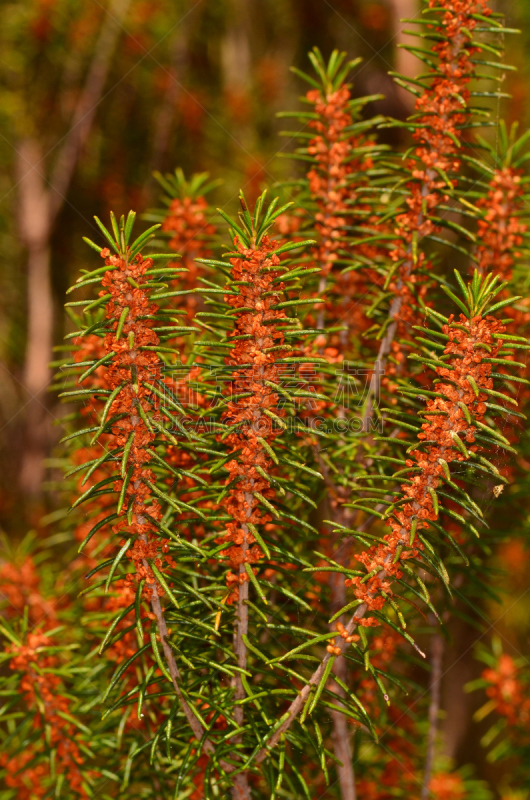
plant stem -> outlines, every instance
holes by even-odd
[[[391,321],[381,341],[376,363],[384,370],[397,330],[399,317],[403,304],[403,296],[400,292],[416,267],[416,260],[413,244],[409,243],[406,249],[406,258],[400,267],[396,284],[396,294],[390,306],[388,317]],[[457,63],[460,55],[466,45],[466,37],[460,30],[454,38],[444,58],[446,65],[450,64],[454,67]],[[436,170],[427,165],[423,177],[419,181],[421,197],[425,203],[429,195],[433,190],[433,186],[438,176]],[[363,413],[361,430],[365,432],[369,431],[374,410],[375,388],[370,390]],[[430,219],[429,213],[422,208],[418,212],[416,218],[413,222],[416,232],[421,232],[422,228]],[[423,147],[427,146],[430,151],[431,163],[442,154],[443,150],[437,149],[431,144],[423,143]],[[449,127],[451,120],[447,113],[440,108],[439,114],[441,121]],[[397,234],[402,237],[406,234],[406,228],[397,228]],[[424,236],[422,234],[419,238],[418,247]],[[464,21],[460,20],[461,26]]]
[[[248,608],[247,603],[249,592],[249,584],[243,560],[239,567],[239,575],[244,578],[239,587],[237,620],[234,632],[234,649],[238,664],[241,669],[247,669],[247,648],[244,641],[243,636],[248,634]],[[250,792],[248,784],[248,772],[243,772],[236,776],[232,789],[232,800],[250,800]],[[245,691],[241,677],[241,673],[237,672],[235,679],[235,701],[244,700]],[[234,718],[238,726],[242,727],[244,720],[244,709],[242,705],[236,705],[234,713]],[[248,549],[247,537],[248,527],[243,524],[244,538],[241,546],[243,559]],[[245,492],[245,500],[248,505],[247,516],[252,513],[253,495]],[[240,742],[242,736],[238,736],[234,741]]]
[[[432,639],[431,648],[431,668],[430,693],[429,720],[429,726],[427,744],[427,751],[425,763],[421,797],[421,800],[428,800],[430,793],[429,787],[434,759],[440,706],[443,652],[443,639],[440,633],[435,633]]]
[[[318,685],[325,671],[328,661],[332,657],[330,653],[326,653],[317,669],[299,693],[286,712],[284,722],[277,728],[266,744],[258,753],[255,759],[256,764],[260,763],[267,757],[269,753],[279,742],[282,734],[289,728],[303,707],[311,691],[312,687]],[[358,607],[345,628],[348,634],[351,635],[357,626],[358,620],[362,619],[368,610],[368,606],[364,603]],[[341,636],[337,641],[337,646],[343,653],[349,645]],[[382,569],[382,576],[387,575]]]
[[[267,756],[270,751],[278,742],[281,736],[291,725],[303,707],[310,693],[313,686],[317,686],[323,676],[331,655],[328,651],[323,658],[319,666],[287,710],[283,723],[277,728],[266,744],[258,753],[255,759],[256,764],[261,763]],[[345,627],[347,634],[352,635],[360,620],[364,617],[368,609],[367,603],[361,603],[356,610]],[[385,567],[377,574],[377,580],[379,584],[388,577],[386,566],[391,566],[392,553],[388,553],[384,561]],[[406,527],[402,527],[399,540],[398,546],[407,546],[409,542],[409,532]],[[343,637],[337,639],[337,646],[341,651],[340,657],[349,645]],[[422,509],[418,502],[414,502],[412,509],[413,516]],[[441,446],[439,453],[440,457],[444,456],[446,448]],[[430,481],[429,478],[424,491],[427,492]],[[418,647],[414,645],[420,654],[425,657]],[[369,592],[370,598],[376,595]],[[458,396],[462,396],[461,389]]]
[[[350,731],[346,717],[341,711],[332,710],[332,723],[333,727],[332,736],[335,755],[342,764],[337,766],[337,771],[339,782],[341,800],[356,800],[355,776],[353,765],[353,757],[350,739]],[[332,611],[334,613],[346,604],[346,595],[343,576],[331,573]],[[347,680],[347,667],[346,662],[342,657],[334,661],[332,671],[344,684]],[[341,698],[345,697],[344,689],[337,683],[333,681],[330,687],[337,698],[336,705],[341,706]],[[337,558],[338,563],[342,564],[347,560],[346,556],[349,549],[341,545]]]
[[[156,620],[161,642],[172,682],[184,713],[196,739],[200,742],[204,734],[204,728],[192,711],[182,693],[180,686],[180,672],[172,650],[167,641],[168,630],[161,604],[156,582],[148,584],[151,594],[151,607]],[[214,753],[215,747],[207,737],[203,743],[204,751],[210,754]],[[143,559],[143,564],[149,572],[150,566],[147,560]],[[147,535],[143,534],[141,538],[147,545]],[[234,769],[229,765],[223,765],[223,769]],[[144,524],[140,516],[138,520],[139,524]]]
[[[239,584],[239,592],[237,618],[234,634],[234,648],[238,666],[242,669],[246,669],[247,663],[247,649],[243,637],[248,634],[248,608],[247,603],[249,592],[249,585],[244,564],[243,562],[239,568],[239,575],[244,578],[243,582]],[[245,697],[245,692],[241,677],[241,673],[238,672],[235,679],[235,687],[236,685],[235,697],[236,701],[241,700]],[[244,715],[243,707],[240,705],[235,708],[234,717],[239,726],[243,725]],[[246,538],[248,531],[247,526],[243,524],[242,528],[245,533],[245,538],[241,546],[243,558],[248,549]]]
[[[232,800],[251,800],[250,790],[248,784],[248,774],[245,772],[237,775],[234,779],[232,790]]]
[[[339,782],[341,800],[356,800],[355,774],[353,764],[353,756],[350,739],[350,732],[346,716],[340,711],[332,710],[332,721],[333,727],[332,736],[334,747],[334,754],[342,764],[337,766],[337,771]],[[343,658],[334,661],[333,671],[341,680],[345,680],[347,673],[346,664]],[[343,689],[337,684],[333,683],[331,687],[337,698],[336,704],[341,705],[340,700],[345,694]]]

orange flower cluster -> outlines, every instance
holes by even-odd
[[[127,557],[134,562],[137,580],[146,579],[148,584],[155,582],[153,571],[144,563],[148,558],[154,559],[157,567],[162,568],[162,559],[157,551],[165,544],[153,535],[156,528],[153,522],[161,519],[161,509],[148,484],[155,482],[155,475],[148,465],[151,459],[148,448],[155,439],[154,429],[147,419],[153,408],[149,401],[150,391],[145,384],[154,381],[160,370],[160,360],[154,349],[161,342],[145,317],[156,314],[158,307],[149,300],[149,291],[141,287],[150,279],[146,273],[153,265],[152,259],[145,259],[139,254],[129,263],[105,248],[100,254],[110,268],[103,276],[101,296],[110,293],[111,297],[106,306],[106,318],[113,321],[104,341],[105,352],[114,356],[106,373],[106,381],[110,391],[119,390],[109,409],[109,417],[123,415],[113,426],[109,442],[109,448],[128,449],[126,477],[118,479],[114,484],[115,491],[121,493],[126,482],[120,522],[113,526],[113,532],[117,534],[124,532],[135,538],[134,545],[127,551]],[[135,578],[130,572],[126,578],[132,582]],[[150,589],[146,586],[146,596],[150,598]],[[166,554],[165,561],[170,564],[171,560]],[[122,330],[117,334],[122,319]]]
[[[427,400],[424,415],[427,420],[417,438],[424,443],[423,449],[416,449],[406,463],[411,472],[409,482],[401,484],[401,495],[393,501],[407,500],[395,508],[388,524],[392,532],[384,536],[384,542],[354,557],[367,569],[367,576],[348,579],[345,584],[355,586],[355,594],[369,609],[380,610],[385,602],[384,594],[391,594],[391,581],[402,576],[400,565],[403,560],[417,557],[424,546],[416,541],[416,532],[428,527],[430,520],[435,521],[438,517],[436,491],[450,462],[467,460],[466,449],[476,452],[479,446],[474,445],[476,426],[468,421],[468,414],[481,422],[486,411],[486,394],[479,389],[492,389],[491,364],[484,362],[485,356],[495,358],[500,347],[492,335],[506,330],[501,322],[492,317],[468,319],[461,314],[459,322],[454,324],[452,315],[442,331],[450,338],[443,353],[451,357],[446,366],[436,368],[437,375],[449,382],[437,382],[436,390],[441,396]],[[361,625],[378,625],[374,617],[358,620]]]
[[[104,612],[111,617],[132,603],[136,594],[131,581],[120,580],[114,584],[115,594],[94,597],[87,595],[82,599],[85,610],[93,613]],[[85,502],[83,518],[76,527],[74,534],[77,541],[82,542],[93,527],[111,514],[115,506],[115,495],[104,495]],[[72,569],[76,569],[81,561],[84,569],[96,567],[98,559],[92,555],[95,550],[99,549],[99,558],[110,558],[116,550],[110,541],[102,550],[97,539],[105,538],[110,522],[99,529],[99,538],[92,537],[85,547],[81,557],[73,562]],[[105,650],[105,654],[108,659],[119,664],[132,656],[137,649],[137,640],[136,633],[129,631]],[[79,363],[94,359],[99,360],[106,354],[104,340],[92,334],[83,340],[75,355],[75,361]],[[77,496],[112,473],[113,462],[106,462],[93,472],[85,483],[81,486],[82,478],[78,479]],[[101,455],[100,447],[95,445],[76,449],[71,457],[75,465],[87,464]],[[96,397],[92,397],[91,403],[81,408],[81,417],[87,417],[87,423],[96,424],[105,404]],[[109,388],[106,369],[103,364],[84,381],[85,388],[89,384],[93,389]],[[129,679],[130,686],[126,686],[125,691],[135,685],[137,678],[135,665],[131,663],[124,675],[125,680]],[[115,629],[116,633],[130,625],[130,613],[120,621]],[[138,727],[141,723],[134,714],[128,716],[126,727]],[[108,449],[113,447],[112,436],[104,435],[100,440]]]
[[[478,270],[484,274],[491,272],[500,277],[503,282],[511,280],[514,263],[523,255],[517,249],[523,245],[523,236],[529,227],[521,219],[521,213],[525,206],[524,190],[521,179],[522,171],[511,167],[504,167],[496,170],[490,182],[487,195],[478,201],[477,205],[485,210],[485,215],[478,223],[477,242]],[[528,305],[528,298],[523,298],[516,308],[510,306],[506,308],[506,317],[512,319],[507,328],[510,333],[519,333],[527,328],[530,318],[530,312],[520,307]],[[505,433],[512,444],[518,443],[521,435],[521,429],[512,419]],[[525,405],[530,397],[529,386],[523,385],[518,396],[520,405]],[[506,477],[514,473],[516,462],[512,462],[503,469]],[[506,289],[501,292],[499,299],[507,298],[509,293]],[[528,364],[524,376],[528,380],[529,372]],[[506,367],[500,366],[500,372],[506,372]],[[514,356],[508,356],[508,360],[512,360]]]
[[[444,38],[431,49],[439,58],[431,84],[416,101],[415,131],[413,137],[417,144],[414,157],[409,159],[407,165],[413,179],[407,183],[407,211],[397,217],[395,233],[398,239],[390,258],[399,264],[396,280],[389,287],[402,300],[393,316],[398,320],[398,332],[405,333],[409,324],[414,324],[416,303],[409,284],[418,284],[420,278],[416,273],[420,268],[427,271],[431,266],[426,255],[418,249],[418,241],[441,230],[431,218],[440,204],[448,200],[447,185],[444,175],[457,172],[460,167],[458,142],[462,135],[459,129],[467,120],[466,105],[470,96],[468,85],[474,73],[472,57],[480,49],[468,46],[470,36],[477,24],[473,14],[489,15],[488,0],[429,0],[430,8],[445,9],[443,20],[434,30]],[[392,346],[396,360],[402,363],[404,356],[398,342],[394,339]]]
[[[438,772],[433,775],[429,784],[429,790],[435,800],[464,800],[468,793],[460,775],[454,773],[442,772]]]
[[[350,643],[359,641],[360,636],[356,634],[348,634],[348,632],[342,623],[340,621],[335,625],[339,636],[344,639],[346,643]],[[326,649],[330,654],[339,655],[341,654],[341,649],[336,646],[335,638],[331,638],[326,648]]]
[[[360,176],[354,184],[351,179],[355,174],[361,175],[373,165],[371,156],[366,153],[352,158],[352,151],[361,146],[368,147],[374,144],[363,135],[353,135],[347,131],[355,122],[348,106],[352,94],[346,85],[341,85],[338,90],[324,94],[321,89],[310,90],[305,96],[313,105],[319,119],[309,121],[308,126],[316,130],[318,134],[309,142],[308,153],[316,160],[316,165],[307,174],[311,196],[316,203],[315,228],[319,237],[319,245],[313,252],[315,261],[322,271],[320,291],[326,286],[326,279],[340,255],[340,250],[345,248],[346,227],[353,224],[353,214],[357,219],[363,212],[368,213],[369,207],[359,202],[356,195],[359,186],[368,184]],[[337,291],[340,303],[340,314],[337,314],[337,298],[331,298],[327,308],[335,317],[339,316],[357,331],[367,325],[357,298],[363,293],[360,283],[360,272],[350,271],[344,276],[339,276]]]
[[[145,486],[138,487],[137,481],[141,479],[154,480],[154,475],[147,469],[141,470],[150,457],[146,449],[154,438],[140,414],[139,403],[145,415],[151,411],[144,382],[158,377],[158,358],[153,351],[140,349],[144,346],[154,347],[160,342],[149,321],[141,318],[148,314],[156,314],[158,307],[148,301],[147,292],[141,286],[150,278],[146,273],[154,262],[137,257],[132,265],[127,265],[107,250],[101,251],[109,268],[101,282],[105,289],[100,295],[110,293],[112,297],[106,308],[107,318],[113,320],[112,331],[104,339],[92,335],[82,340],[74,358],[77,363],[103,358],[107,353],[115,354],[110,369],[103,365],[89,375],[82,384],[87,388],[112,390],[122,387],[109,411],[108,419],[116,413],[129,415],[117,421],[111,432],[101,436],[98,444],[81,448],[73,453],[73,461],[79,465],[88,463],[101,457],[101,444],[109,451],[119,448],[132,437],[127,465],[130,473],[122,517],[129,511],[128,520],[123,519],[111,528],[116,533],[127,530],[127,536],[136,535],[141,538],[127,554],[135,562],[137,578],[152,577],[142,558],[152,557],[160,569],[172,559],[166,554],[167,540],[151,541],[153,527],[149,520],[142,520],[141,512],[146,505],[152,519],[159,519],[158,503],[152,501]],[[135,597],[134,578],[132,574],[114,583],[114,593],[100,597],[84,597],[85,610],[114,615],[131,604]],[[93,500],[89,498],[84,505],[85,513],[75,532],[78,541],[83,541],[91,529],[115,510],[116,494],[106,494]],[[136,633],[130,631],[106,648],[105,656],[119,665],[135,653],[138,647]],[[94,536],[88,543],[83,554],[83,566],[96,567],[97,560],[92,554],[95,549],[99,549],[98,558],[113,556],[116,547],[110,542],[102,549]],[[82,486],[79,478],[78,495],[115,472],[116,461],[107,461],[99,466]],[[80,410],[88,423],[98,424],[105,403],[96,396]],[[133,663],[124,673],[125,691],[135,686],[137,681],[136,667]],[[134,715],[129,715],[126,724],[128,728],[146,724]],[[118,321],[125,308],[129,310],[119,338],[117,338]],[[116,633],[130,626],[130,613],[117,624]],[[114,483],[114,489],[120,493],[123,483],[121,479]],[[99,532],[105,538],[106,525]],[[150,591],[147,586],[145,594],[149,600]],[[163,589],[159,585],[158,594],[163,595]]]
[[[355,170],[367,169],[371,164],[371,159],[351,159],[351,149],[361,143],[345,134],[346,129],[353,124],[353,118],[347,106],[351,96],[348,86],[342,85],[338,90],[324,96],[320,89],[310,90],[305,97],[313,104],[320,119],[309,121],[308,126],[316,130],[319,134],[311,140],[308,147],[308,153],[314,157],[317,165],[307,173],[311,195],[315,198],[318,208],[315,218],[315,226],[321,241],[315,252],[315,258],[325,276],[329,273],[338,257],[338,251],[344,246],[343,237],[348,218],[351,214],[351,189],[348,183],[348,176]]]
[[[84,514],[75,529],[74,536],[79,543],[83,542],[93,526],[110,515],[116,499],[110,495],[104,495],[93,500],[89,498],[84,505]],[[103,340],[94,334],[82,339],[74,356],[75,363],[82,363],[100,359],[106,355]],[[107,477],[111,474],[112,462],[104,462],[85,480],[82,469],[77,482],[77,496]],[[96,426],[105,403],[95,394],[88,403],[80,407],[80,415],[87,426]],[[71,458],[74,465],[79,466],[93,462],[101,456],[100,446],[87,445],[73,451]],[[84,380],[84,388],[99,389],[109,389],[106,377],[106,368],[102,364]],[[96,560],[90,557],[92,553],[98,546],[97,541],[92,537],[82,553],[83,566],[90,568],[96,566]],[[113,548],[109,545],[99,555],[110,557]],[[106,524],[100,529],[102,538],[108,533]],[[75,559],[71,566],[74,571],[79,565],[80,559]],[[100,442],[108,445],[108,436],[102,436]]]
[[[26,605],[29,610],[29,620],[35,625],[41,622],[51,629],[57,622],[57,609],[55,604],[43,597],[40,588],[40,577],[32,557],[28,556],[20,566],[10,562],[4,562],[0,568],[0,595],[2,600],[6,599],[9,605],[1,612],[9,618],[16,614],[22,614]]]
[[[526,727],[530,719],[530,698],[520,679],[520,672],[512,657],[504,653],[499,658],[497,668],[486,668],[481,675],[490,684],[485,693],[495,702],[495,709],[497,713],[504,717],[510,725],[519,725]]]
[[[185,269],[173,283],[179,289],[189,292],[171,299],[175,307],[185,309],[187,313],[187,324],[191,323],[197,311],[203,308],[203,299],[200,295],[189,293],[197,287],[199,278],[203,275],[203,267],[195,259],[212,257],[211,243],[217,231],[216,227],[208,220],[209,204],[203,195],[195,196],[190,194],[180,198],[174,198],[171,202],[166,216],[160,229],[171,234],[169,248],[183,256],[178,263]],[[190,399],[200,407],[205,405],[206,400],[192,388],[196,383],[200,369],[199,365],[202,359],[200,355],[186,377],[173,381],[170,388],[178,398],[187,403]],[[201,459],[200,454],[191,454],[171,445],[167,445],[166,460],[173,467],[189,470]],[[189,476],[180,479],[190,487],[190,498],[182,497],[185,501],[192,498],[193,494],[197,492],[197,484]],[[184,339],[176,338],[176,345],[184,347]],[[188,359],[183,351],[180,356],[183,364]]]
[[[235,310],[242,309],[235,316],[235,325],[230,337],[235,345],[225,362],[237,368],[232,374],[234,395],[222,417],[226,426],[237,427],[224,438],[232,454],[236,455],[226,465],[229,472],[227,483],[231,488],[223,503],[233,520],[227,524],[227,533],[217,541],[231,545],[221,554],[228,557],[232,571],[228,572],[227,581],[232,590],[227,602],[232,603],[239,598],[239,584],[249,580],[244,564],[257,561],[264,556],[249,527],[271,523],[271,515],[261,510],[258,503],[259,495],[270,502],[276,496],[267,477],[273,467],[273,462],[263,442],[271,445],[281,432],[269,414],[281,417],[284,412],[278,408],[278,395],[270,383],[277,384],[281,376],[281,367],[276,362],[278,356],[285,358],[292,353],[275,321],[286,318],[285,310],[273,308],[281,299],[284,283],[274,282],[280,274],[278,256],[269,254],[279,243],[273,243],[265,235],[259,246],[245,249],[236,238],[234,243],[241,257],[231,259],[233,281],[237,282],[237,293],[225,295],[225,299]]]
[[[516,212],[524,206],[524,192],[521,182],[521,171],[510,167],[505,167],[496,171],[489,185],[487,196],[478,201],[477,206],[487,209],[484,218],[478,222],[478,237],[481,243],[477,249],[479,271],[484,274],[492,270],[504,280],[510,280],[514,263],[519,254],[516,250],[523,244],[523,235],[529,227],[521,221]]]
[[[171,202],[166,216],[161,227],[161,231],[170,232],[171,236],[169,247],[182,256],[181,265],[188,270],[179,277],[179,288],[193,290],[197,285],[197,279],[202,273],[201,267],[196,263],[195,258],[209,258],[212,254],[209,246],[209,242],[216,232],[215,226],[210,223],[207,216],[208,204],[203,196],[193,198],[187,195],[184,199],[174,198]],[[197,295],[186,295],[183,300],[184,306],[188,314],[190,322],[197,309],[197,305],[200,299]]]
[[[171,233],[170,247],[190,260],[204,253],[202,241],[215,233],[215,228],[208,220],[207,214],[208,204],[203,196],[194,198],[188,196],[183,199],[175,198],[170,203],[168,213],[160,230]]]
[[[60,714],[70,714],[69,701],[62,691],[62,683],[60,677],[51,671],[58,665],[58,657],[44,653],[46,648],[54,646],[54,641],[41,632],[28,633],[26,645],[11,645],[6,649],[14,654],[10,662],[10,669],[23,673],[21,684],[24,700],[28,708],[34,708],[36,712],[34,726],[42,730],[46,725],[49,731],[49,746],[56,749],[56,773],[65,775],[69,788],[83,798],[89,797],[83,785],[83,776],[79,767],[83,762],[78,741],[78,729]],[[38,794],[38,789],[47,770],[42,765],[29,769],[25,768],[25,757],[17,757],[10,759],[4,754],[0,763],[7,769],[6,785],[20,791],[17,797],[33,797],[33,789],[37,786],[37,796],[42,796],[46,793]],[[36,783],[28,790],[27,781],[31,777]]]
[[[29,748],[24,752],[11,758],[5,752],[0,755],[0,766],[7,771],[4,779],[6,788],[16,790],[16,800],[34,800],[45,796],[48,792],[45,780],[49,773],[46,765],[42,763],[29,767],[28,763],[34,759],[36,753]]]

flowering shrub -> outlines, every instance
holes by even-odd
[[[67,334],[67,357],[58,362],[72,429],[64,439],[65,491],[70,509],[53,517],[59,532],[0,566],[0,588],[5,599],[1,726],[5,797],[86,797],[293,798],[332,795],[343,799],[435,796],[441,800],[487,800],[490,791],[465,767],[458,768],[437,752],[444,629],[492,585],[487,560],[501,533],[487,530],[486,513],[519,468],[522,410],[527,403],[524,331],[529,318],[520,275],[527,242],[525,140],[501,126],[497,148],[474,130],[491,125],[490,102],[503,96],[490,86],[503,66],[500,40],[507,31],[486,0],[428,0],[416,32],[423,46],[410,48],[428,68],[417,80],[395,79],[416,96],[414,111],[406,121],[364,117],[371,98],[357,98],[348,79],[357,65],[335,51],[326,62],[317,49],[310,54],[314,75],[298,74],[312,86],[303,99],[309,111],[288,112],[301,123],[294,157],[305,164],[301,174],[277,190],[289,203],[262,192],[252,208],[241,193],[238,218],[210,208],[208,176],[158,175],[166,205],[145,215],[153,225],[134,239],[135,213],[98,225],[102,241],[86,243],[99,255],[72,287],[81,294],[66,306],[76,329]],[[524,686],[517,664],[499,654],[477,684],[501,721],[495,736],[527,725]],[[51,588],[42,588],[36,564],[61,562],[57,547],[68,541],[80,548]],[[404,155],[378,139],[389,126],[411,137]],[[428,692],[418,693],[419,662],[431,668]],[[153,252],[165,241],[170,252]]]

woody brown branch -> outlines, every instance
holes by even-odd
[[[352,579],[349,583],[357,583],[356,595],[364,598],[344,628],[334,647],[329,649],[316,670],[285,713],[280,724],[256,756],[255,761],[258,765],[265,759],[302,710],[313,688],[319,685],[330,659],[342,656],[357,626],[369,622],[365,618],[371,607],[381,608],[384,599],[379,593],[389,594],[392,579],[400,579],[399,560],[419,556],[422,545],[411,541],[412,519],[418,520],[417,529],[428,526],[427,520],[436,520],[439,514],[434,510],[429,488],[436,489],[443,471],[438,459],[465,461],[465,457],[455,446],[451,436],[465,431],[466,439],[473,441],[474,425],[469,425],[459,404],[468,403],[479,420],[485,410],[483,393],[476,396],[466,376],[471,371],[478,387],[491,388],[490,365],[481,363],[485,352],[474,345],[486,343],[495,354],[499,346],[493,343],[492,333],[504,330],[502,324],[490,318],[486,320],[476,319],[470,322],[461,317],[461,326],[467,321],[469,328],[468,337],[456,328],[452,330],[445,326],[451,337],[445,352],[455,355],[454,373],[447,366],[436,370],[441,376],[459,379],[458,390],[450,384],[437,384],[437,390],[445,397],[427,401],[427,409],[435,410],[445,403],[449,412],[447,418],[434,417],[433,422],[425,422],[423,428],[430,429],[429,436],[433,437],[432,427],[439,429],[438,439],[442,445],[428,445],[426,453],[417,457],[424,463],[422,474],[416,479],[416,490],[411,490],[408,484],[402,484],[402,493],[412,501],[400,512],[394,512],[395,519],[389,522],[394,531],[393,536],[359,560],[363,561],[369,575],[374,563],[382,559],[383,567],[365,584],[360,584],[361,579]],[[473,367],[469,363],[469,358],[458,357],[461,350],[476,355]],[[437,453],[432,463],[428,456]],[[425,439],[427,435],[423,432],[419,436]]]
[[[396,218],[397,245],[390,257],[399,263],[397,278],[389,287],[395,294],[388,313],[389,323],[379,347],[377,361],[384,370],[393,348],[398,361],[398,369],[403,367],[403,354],[400,346],[395,340],[398,333],[407,339],[407,328],[414,323],[417,303],[408,283],[417,281],[416,274],[420,268],[424,270],[429,266],[425,254],[419,251],[420,242],[427,236],[442,229],[431,220],[432,213],[440,203],[448,200],[446,181],[440,176],[459,171],[459,129],[470,115],[467,105],[470,95],[467,86],[475,71],[470,57],[481,50],[477,47],[469,47],[469,33],[475,29],[477,22],[472,17],[473,13],[491,14],[487,0],[464,0],[456,10],[450,0],[438,0],[436,7],[445,9],[444,22],[435,29],[445,40],[434,45],[433,50],[438,56],[438,67],[432,83],[416,101],[416,114],[426,114],[415,122],[420,124],[412,135],[418,145],[407,165],[413,177],[407,184],[409,195],[407,199],[408,209]],[[369,392],[362,419],[362,430],[368,433],[374,410],[373,390]],[[458,182],[453,178],[451,190]]]

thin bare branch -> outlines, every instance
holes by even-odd
[[[168,630],[161,603],[156,582],[148,583],[151,594],[151,607],[156,620],[161,642],[173,685],[184,713],[196,739],[200,742],[203,738],[205,732],[202,725],[191,709],[183,695],[180,686],[181,676],[174,654],[167,640]],[[207,737],[203,742],[202,746],[207,754],[215,753],[215,747]],[[143,565],[149,573],[150,566],[147,560],[143,559]],[[143,534],[141,538],[147,544],[147,535]],[[139,517],[139,521],[142,525],[145,518]],[[234,769],[229,765],[223,765],[223,768]]]
[[[52,194],[50,200],[50,225],[55,220],[62,206],[70,185],[77,162],[90,132],[97,107],[102,97],[103,91],[110,68],[119,36],[122,29],[122,22],[128,11],[131,0],[114,0],[106,12],[84,86],[80,94],[73,116],[71,128],[58,155],[51,177]]]
[[[432,637],[431,650],[431,669],[430,692],[429,719],[429,724],[427,744],[427,751],[425,763],[421,797],[421,800],[428,800],[430,793],[430,783],[434,761],[441,693],[442,666],[444,645],[442,635],[437,633]]]

